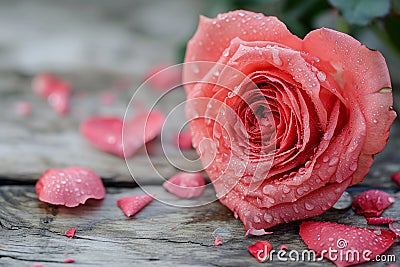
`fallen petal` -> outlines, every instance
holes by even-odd
[[[353,200],[352,207],[357,214],[361,214],[367,217],[377,217],[381,215],[385,209],[391,205],[395,202],[395,198],[389,194],[383,191],[377,190],[367,190],[360,194]]]
[[[265,241],[259,241],[254,244],[250,246],[248,246],[248,250],[260,263],[263,262],[267,261],[269,258],[270,251],[272,250],[272,246],[269,242]]]
[[[127,217],[130,217],[136,214],[153,201],[154,197],[154,195],[150,195],[144,194],[143,195],[139,195],[126,197],[118,199],[117,201],[117,205],[124,213]]]
[[[168,180],[163,183],[163,186],[166,190],[180,198],[188,199],[198,197],[203,193],[205,186],[205,181],[203,175],[200,173],[190,173],[180,172]]]

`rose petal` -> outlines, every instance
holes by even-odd
[[[266,232],[265,229],[257,229],[251,228],[247,230],[245,236],[251,235],[255,236],[259,236],[271,234],[274,232]]]
[[[75,260],[71,258],[66,258],[68,259],[64,259],[64,263],[74,263],[75,261]]]
[[[178,148],[186,150],[191,149],[193,148],[192,143],[192,137],[190,131],[186,130],[178,133],[175,138]]]
[[[70,106],[70,101],[71,87],[69,82],[63,80],[50,73],[42,73],[35,77],[32,83],[33,91],[38,95],[43,98],[47,98],[50,105],[58,114],[63,115],[68,114]]]
[[[86,119],[80,125],[80,132],[86,139],[90,143],[94,146],[102,150],[116,155],[122,158],[133,156],[140,148],[153,139],[160,133],[164,120],[164,114],[155,110],[150,112],[142,112],[133,117],[132,119],[125,122],[125,126],[122,119],[118,117],[109,117],[97,116]],[[122,134],[124,134],[124,140],[122,140]]]
[[[180,198],[187,199],[199,197],[203,192],[205,188],[205,181],[203,175],[200,173],[192,173],[180,172],[172,177],[168,180],[163,183],[163,186],[166,190]]]
[[[54,75],[50,73],[41,73],[34,77],[33,81],[32,82],[32,88],[35,94],[36,94],[41,97],[46,99],[53,91],[54,89],[61,80],[57,77]]]
[[[352,207],[357,214],[361,214],[367,217],[377,217],[381,215],[385,209],[394,203],[396,199],[389,194],[383,191],[377,190],[367,190],[360,194],[353,200]]]
[[[248,246],[248,250],[260,263],[263,262],[267,261],[269,259],[269,255],[272,249],[272,245],[269,242],[265,241],[259,241],[250,246]]]
[[[145,195],[140,195],[132,196],[121,198],[117,200],[117,205],[124,213],[127,217],[130,217],[136,214],[153,201],[154,197],[154,195],[150,195],[144,194]]]
[[[370,225],[376,225],[389,224],[395,221],[391,218],[379,217],[366,217],[367,223]]]
[[[218,246],[223,244],[223,243],[220,237],[216,236],[218,237],[215,237],[214,244],[214,246]]]
[[[337,75],[338,79],[347,81],[345,84],[339,85],[337,89],[342,91],[344,95],[355,99],[359,103],[352,108],[360,108],[363,112],[366,122],[366,139],[364,143],[363,152],[369,155],[375,154],[381,151],[384,147],[388,138],[389,128],[397,114],[391,109],[392,103],[392,97],[387,97],[390,92],[380,93],[381,88],[391,88],[391,84],[389,74],[385,60],[379,52],[371,50],[349,35],[328,29],[323,28],[310,32],[304,39],[304,51],[311,53],[322,60],[315,65],[318,69],[323,65],[330,65],[332,73],[326,75]]]
[[[288,251],[288,246],[285,244],[283,244],[280,246],[280,250],[284,250]]]
[[[398,173],[395,173],[391,175],[391,179],[399,186],[400,186],[400,172],[396,172]]]
[[[368,261],[368,257],[372,261],[376,256],[381,254],[387,250],[394,242],[395,236],[392,232],[385,230],[381,230],[377,233],[370,229],[353,227],[335,223],[325,222],[314,222],[310,221],[301,223],[300,228],[300,236],[310,249],[312,249],[319,254],[324,251],[336,250],[338,253],[323,253],[322,255],[329,260],[333,261],[338,266],[348,266]],[[357,253],[360,258],[354,257],[355,258],[337,257],[340,255],[350,255],[352,252]]]
[[[130,120],[126,121],[124,126],[123,133],[124,138],[123,140],[125,157],[130,157],[136,153],[140,148],[160,134],[164,122],[165,116],[161,111],[153,110],[149,112],[142,112],[136,115]]]
[[[114,154],[123,158],[124,156],[122,141],[123,120],[118,117],[111,117],[95,116],[87,119],[81,122],[80,127],[80,131],[81,133],[89,143],[101,150]]]
[[[70,229],[65,232],[65,236],[71,238],[73,238],[75,235],[77,229],[76,228],[72,228]]]
[[[87,199],[91,198],[98,199],[104,199],[106,192],[101,179],[96,173],[89,169],[84,167],[68,167],[63,169],[50,169],[43,173],[36,184],[36,190],[39,200],[55,205],[64,205],[68,207],[74,207],[85,203]]]
[[[60,115],[66,115],[69,113],[70,105],[70,97],[71,91],[69,83],[61,82],[54,86],[54,87],[48,97],[48,101],[50,106]]]

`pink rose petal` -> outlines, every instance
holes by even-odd
[[[220,237],[216,236],[218,237],[215,237],[214,244],[214,246],[218,246],[223,244],[223,243]]]
[[[63,80],[50,73],[42,73],[35,77],[32,83],[33,91],[38,95],[43,98],[47,98],[50,105],[58,114],[63,115],[68,114],[70,106],[70,101],[71,87],[69,82]]]
[[[164,114],[158,111],[154,110],[150,112],[142,112],[136,115],[130,120],[125,121],[125,126],[122,118],[116,117],[111,117],[97,116],[89,118],[83,121],[80,126],[80,132],[86,139],[90,143],[94,146],[102,150],[116,155],[122,158],[132,156],[146,143],[155,138],[161,131],[164,120]],[[122,134],[124,134],[124,143],[122,139]]]
[[[280,246],[280,250],[284,250],[288,251],[288,246],[285,244],[283,244]]]
[[[77,229],[76,228],[72,228],[70,229],[65,232],[65,236],[70,237],[68,238],[73,238],[75,235]]]
[[[310,249],[317,251],[318,255],[325,251],[334,250],[338,252],[334,254],[324,253],[322,255],[329,260],[333,261],[338,267],[353,265],[368,261],[368,259],[373,260],[376,256],[381,254],[387,250],[394,242],[395,236],[392,232],[385,230],[376,231],[368,229],[327,222],[315,222],[310,221],[301,223],[300,228],[300,236]],[[358,253],[359,257],[350,258],[340,257],[337,255],[347,255],[353,252]]]
[[[394,219],[390,218],[380,217],[366,217],[367,223],[370,225],[377,225],[388,224],[394,222]]]
[[[360,194],[353,200],[352,207],[357,214],[362,214],[366,217],[377,217],[381,215],[385,209],[391,205],[395,202],[395,198],[389,194],[383,191],[377,190],[367,190]]]
[[[252,256],[253,255],[260,263],[263,262],[264,262],[269,259],[269,255],[272,249],[272,245],[269,242],[265,241],[259,241],[254,244],[250,246],[248,246],[248,250]]]
[[[68,207],[74,207],[85,203],[87,199],[91,198],[98,199],[104,199],[106,192],[103,183],[99,176],[90,169],[83,167],[69,167],[62,169],[50,169],[43,173],[36,184],[36,190],[39,200],[55,205],[64,205]]]
[[[68,259],[64,259],[64,263],[74,263],[75,261],[75,260],[71,258],[66,258]]]
[[[126,197],[118,199],[117,201],[117,205],[124,213],[127,217],[130,217],[135,215],[136,214],[153,201],[154,197],[154,195],[150,195],[144,194],[143,195],[139,195]]]
[[[168,191],[180,198],[188,199],[198,197],[203,193],[205,186],[205,181],[203,175],[200,173],[190,173],[180,172],[168,180],[163,183],[163,187]]]
[[[399,186],[400,186],[400,172],[396,172],[398,173],[395,173],[391,175],[391,179]]]
[[[193,149],[192,142],[192,137],[190,131],[186,130],[179,132],[175,137],[176,143],[179,148],[185,150]]]

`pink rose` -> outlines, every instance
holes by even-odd
[[[219,15],[214,19],[201,17],[198,30],[188,44],[184,69],[184,79],[187,96],[186,112],[188,117],[195,147],[222,203],[231,209],[243,222],[246,229],[260,229],[291,221],[318,215],[330,208],[348,187],[361,181],[367,173],[373,161],[373,156],[385,147],[390,126],[397,114],[392,109],[391,83],[385,60],[379,52],[370,50],[349,35],[325,28],[310,32],[303,40],[290,33],[284,24],[275,17],[270,17],[246,11],[235,11]]]

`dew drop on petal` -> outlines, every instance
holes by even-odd
[[[306,202],[305,205],[305,209],[310,211],[314,209],[316,207],[314,205]]]
[[[317,78],[322,82],[326,80],[326,74],[324,72],[320,71],[317,73]]]

